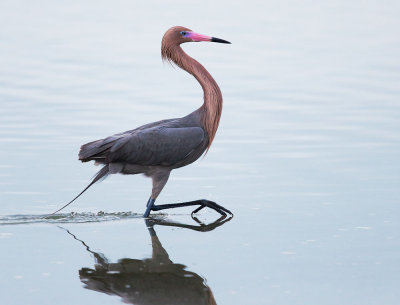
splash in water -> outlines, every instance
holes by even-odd
[[[88,212],[77,213],[75,212],[60,214],[52,215],[50,216],[46,214],[44,215],[6,215],[0,216],[0,225],[14,225],[21,224],[44,223],[82,223],[93,222],[114,221],[123,219],[138,218],[142,218],[141,214],[130,212],[111,212],[107,213],[102,211],[96,213]]]

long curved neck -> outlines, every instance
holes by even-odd
[[[176,46],[170,50],[167,58],[186,71],[195,77],[202,87],[204,94],[204,102],[200,109],[201,109],[203,127],[209,135],[209,142],[207,148],[207,152],[210,147],[217,131],[222,111],[223,98],[219,86],[207,70],[198,62],[184,52],[180,46]]]

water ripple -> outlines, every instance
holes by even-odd
[[[16,225],[21,224],[44,223],[80,223],[95,222],[114,221],[124,219],[138,218],[142,218],[142,215],[140,214],[129,212],[108,212],[110,213],[102,212],[94,213],[90,212],[86,212],[78,213],[73,212],[69,213],[52,215],[50,216],[46,214],[42,215],[4,215],[0,216],[0,225]]]

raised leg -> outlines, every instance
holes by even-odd
[[[225,208],[212,201],[211,201],[204,199],[187,202],[170,204],[156,205],[153,203],[156,201],[150,198],[148,202],[146,211],[144,215],[144,217],[148,217],[150,213],[150,211],[157,211],[167,209],[183,207],[194,206],[199,206],[192,213],[192,214],[196,213],[202,209],[206,207],[210,208],[214,210],[225,217],[227,212],[228,213],[233,216],[232,212]]]
[[[156,168],[151,172],[145,173],[152,178],[153,185],[151,197],[148,199],[146,210],[143,217],[148,217],[151,211],[157,211],[167,209],[183,207],[194,206],[199,206],[191,213],[193,214],[198,212],[202,209],[206,207],[210,208],[214,210],[225,217],[228,213],[233,216],[233,214],[227,209],[223,207],[212,201],[204,199],[187,202],[159,205],[154,205],[155,201],[163,188],[167,182],[170,174],[170,170],[163,168]]]

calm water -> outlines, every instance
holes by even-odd
[[[312,1],[245,1],[239,4],[228,1],[190,3],[179,1],[140,2],[128,1],[1,1],[0,8],[0,280],[1,304],[192,304],[316,304],[397,305],[400,301],[400,187],[400,18],[399,1],[338,1],[329,4]],[[201,105],[201,89],[192,77],[160,61],[160,41],[165,30],[174,25],[184,25],[196,31],[232,41],[232,45],[198,43],[184,45],[185,50],[204,64],[218,82],[224,95],[224,111],[216,139],[208,155],[191,166],[175,171],[157,202],[164,203],[205,198],[216,201],[234,212],[234,219],[220,220],[214,211],[202,211],[197,220],[190,217],[190,210],[182,209],[158,216],[146,224],[142,217],[152,181],[139,176],[113,176],[94,187],[60,215],[46,220],[41,217],[65,204],[87,184],[98,168],[76,161],[80,144],[160,119],[184,116]]]

